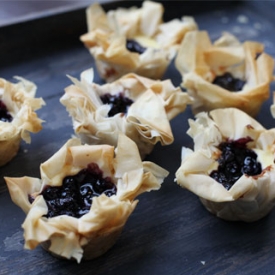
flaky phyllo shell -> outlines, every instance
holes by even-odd
[[[123,228],[129,216],[135,208],[138,202],[135,198],[142,193],[159,189],[168,172],[152,162],[142,162],[135,143],[124,135],[120,135],[117,148],[107,145],[82,145],[79,139],[71,139],[54,155],[40,166],[41,179],[28,177],[16,178],[5,178],[12,200],[23,209],[27,216],[22,226],[24,230],[25,248],[33,249],[40,243],[54,254],[68,259],[73,258],[79,262],[83,259],[91,259],[99,256],[108,250],[115,242]],[[79,218],[63,215],[50,218],[43,217],[48,211],[46,203],[43,197],[40,193],[46,185],[60,186],[65,176],[76,174],[90,163],[96,163],[103,172],[104,177],[111,177],[117,188],[117,193],[109,197],[104,194],[94,198],[89,212]],[[29,195],[35,199],[32,205],[28,199]]]
[[[176,179],[178,184],[199,196],[202,202],[207,209],[219,217],[228,220],[255,221],[267,215],[274,205],[275,201],[275,173],[274,169],[275,129],[267,130],[256,121],[240,110],[233,108],[226,109],[217,109],[212,111],[208,114],[204,112],[197,114],[196,120],[189,120],[190,127],[187,133],[193,138],[194,144],[194,150],[187,148],[182,148],[182,163],[176,173]],[[261,163],[262,169],[262,173],[255,176],[248,176],[244,174],[236,181],[232,187],[228,190],[210,176],[211,171],[216,170],[218,165],[217,158],[219,154],[217,147],[221,142],[229,140],[236,140],[249,137],[252,141],[247,143],[247,147],[257,153],[257,161]]]
[[[100,5],[96,3],[92,5],[88,8],[86,13],[87,17],[88,32],[80,37],[81,40],[89,50],[95,61],[100,76],[108,82],[115,80],[127,73],[132,72],[154,79],[160,79],[163,75],[171,61],[175,55],[182,39],[187,32],[191,30],[197,29],[197,25],[192,17],[183,17],[180,19],[176,19],[163,23],[162,17],[164,12],[164,8],[161,4],[150,1],[144,1],[141,8],[133,7],[128,9],[124,8],[119,8],[116,10],[111,10],[106,13]],[[133,39],[146,48],[145,52],[141,54],[130,51],[126,48],[126,39]]]
[[[273,101],[270,107],[270,111],[273,118],[275,118],[275,92],[273,92]]]
[[[184,111],[186,107],[191,101],[187,93],[183,93],[179,87],[174,87],[170,80],[161,81],[157,80],[153,80],[133,74],[128,74],[113,82],[102,85],[93,83],[93,70],[87,70],[82,73],[80,82],[76,78],[69,77],[75,85],[71,85],[65,89],[65,94],[61,97],[60,101],[66,108],[73,120],[73,127],[76,134],[82,139],[83,143],[92,144],[108,144],[116,146],[119,132],[122,132],[136,142],[142,158],[149,154],[157,142],[161,142],[162,145],[167,145],[172,143],[174,139],[170,125],[170,120],[180,113]],[[134,102],[128,109],[127,114],[119,113],[110,117],[108,115],[111,105],[102,103],[100,96],[108,94],[115,95],[122,93]]]
[[[9,122],[0,120],[0,153],[1,157],[0,162],[0,166],[4,165],[12,159],[17,153],[22,139],[29,144],[31,142],[30,133],[38,133],[42,128],[42,120],[38,118],[35,111],[41,108],[45,104],[42,98],[35,98],[36,90],[35,84],[20,77],[16,77],[14,78],[19,81],[16,83],[12,83],[0,77],[0,100],[4,103],[13,119]]]
[[[202,111],[209,111],[217,108],[234,107],[242,110],[254,117],[258,112],[263,102],[269,98],[270,83],[273,79],[273,72],[274,62],[273,58],[264,52],[264,45],[257,42],[247,41],[241,44],[237,38],[228,33],[224,33],[221,38],[212,43],[206,31],[193,31],[187,33],[183,40],[177,57],[175,62],[177,68],[181,74],[183,79],[182,86],[186,88],[189,94],[193,96],[195,100],[192,109],[195,114]],[[212,83],[216,76],[224,74],[226,72],[230,72],[233,76],[246,82],[241,91],[235,92],[230,91]]]

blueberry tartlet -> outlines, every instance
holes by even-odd
[[[274,61],[272,57],[264,52],[264,45],[260,43],[252,41],[248,41],[241,43],[236,37],[229,33],[224,33],[219,39],[212,43],[206,31],[191,31],[186,34],[181,45],[175,61],[176,66],[182,76],[182,85],[194,99],[194,103],[192,109],[194,114],[204,111],[209,111],[214,109],[232,107],[242,110],[254,118],[264,102],[269,98],[270,88],[270,84],[273,80],[273,75]]]
[[[180,166],[176,173],[176,180],[179,185],[189,190],[198,196],[203,204],[210,212],[223,219],[234,221],[238,220],[248,222],[259,220],[268,214],[274,206],[275,200],[275,167],[274,163],[275,139],[275,129],[268,130],[251,117],[244,112],[236,108],[226,108],[213,110],[208,113],[204,112],[197,114],[195,120],[189,120],[190,129],[187,132],[192,138],[194,142],[194,149],[182,147],[182,161]]]
[[[30,133],[38,133],[42,128],[42,120],[38,118],[35,111],[41,108],[45,104],[42,98],[35,98],[36,90],[35,84],[21,77],[15,77],[18,83],[12,83],[0,77],[0,152],[1,156],[0,163],[1,167],[13,159],[16,155],[19,149],[21,141],[22,140],[28,143],[31,143]]]
[[[121,134],[116,148],[109,145],[82,145],[79,139],[75,138],[68,140],[58,152],[40,166],[41,179],[29,177],[14,178],[5,177],[6,182],[13,202],[22,208],[26,214],[26,218],[22,226],[24,230],[25,249],[33,249],[40,245],[55,256],[70,259],[75,259],[78,263],[82,260],[89,260],[100,256],[113,246],[120,234],[128,218],[135,208],[138,202],[135,198],[142,193],[159,189],[168,172],[159,166],[151,162],[142,162],[139,155],[136,145],[132,140]]]
[[[170,125],[170,120],[185,110],[187,105],[192,103],[192,101],[188,94],[181,91],[180,87],[174,87],[170,80],[154,80],[136,75],[132,73],[128,74],[113,82],[100,85],[93,82],[93,69],[82,72],[80,81],[74,78],[70,77],[73,83],[65,89],[65,93],[60,100],[65,107],[72,118],[74,131],[81,139],[83,143],[92,144],[108,144],[116,146],[118,135],[121,132],[135,141],[139,149],[142,159],[151,152],[155,144],[159,142],[163,145],[167,145],[172,143],[174,139]]]
[[[168,22],[164,23],[162,18],[164,11],[162,4],[150,1],[144,1],[141,7],[122,8],[105,12],[101,6],[96,3],[87,8],[86,14],[87,20],[88,32],[79,38],[90,52],[95,61],[97,69],[101,78],[108,82],[114,81],[127,73],[133,72],[146,77],[156,79],[161,79],[171,61],[175,56],[179,47],[181,40],[188,31],[197,29],[197,25],[192,17],[184,16],[180,19],[174,19]]]

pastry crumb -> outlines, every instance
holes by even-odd
[[[205,261],[201,261],[201,264],[204,265],[205,265],[206,262]]]

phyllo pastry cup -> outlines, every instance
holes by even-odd
[[[170,80],[153,80],[130,73],[113,82],[100,85],[93,82],[93,69],[82,72],[80,81],[74,78],[70,77],[73,83],[65,89],[65,93],[60,100],[65,107],[72,118],[74,131],[81,139],[83,143],[92,144],[108,144],[116,146],[119,132],[122,132],[136,142],[140,152],[142,159],[151,152],[155,144],[159,142],[163,145],[168,145],[172,143],[174,139],[170,124],[170,120],[186,109],[187,104],[191,104],[192,101],[188,94],[183,92],[180,87],[174,87]]]
[[[20,145],[22,139],[29,144],[31,141],[30,133],[38,133],[42,128],[42,120],[39,119],[35,111],[41,108],[45,103],[42,98],[35,98],[36,90],[36,85],[33,83],[21,77],[14,77],[19,82],[15,83],[12,83],[0,77],[0,156],[1,154],[0,162],[0,166],[3,166],[14,158],[18,152]]]
[[[233,108],[217,109],[212,111],[208,114],[204,112],[197,114],[196,120],[189,120],[190,127],[187,133],[193,138],[194,144],[194,150],[183,147],[182,152],[182,161],[180,166],[176,173],[176,180],[179,185],[187,189],[197,195],[207,210],[219,217],[226,220],[252,222],[260,219],[267,215],[273,207],[275,202],[275,167],[274,163],[275,137],[275,129],[267,130],[255,120],[239,109]]]
[[[49,159],[40,166],[41,179],[29,177],[13,178],[9,177],[5,178],[13,202],[22,208],[26,214],[26,218],[22,226],[24,230],[25,248],[33,249],[40,244],[55,256],[71,259],[75,259],[78,263],[83,259],[89,260],[99,256],[106,252],[117,240],[128,218],[135,208],[138,202],[135,198],[142,193],[159,189],[168,172],[152,162],[142,162],[135,143],[121,133],[117,148],[107,145],[82,145],[78,138],[69,139],[65,145]],[[85,175],[87,170],[92,169],[91,174]],[[59,193],[58,188],[63,188]]]
[[[192,17],[184,16],[180,19],[174,19],[168,22],[164,23],[162,18],[164,11],[162,4],[150,1],[143,1],[142,7],[120,8],[106,12],[103,9],[100,5],[96,3],[87,8],[86,12],[88,32],[80,37],[81,40],[94,58],[99,75],[107,82],[111,82],[127,73],[133,72],[146,77],[156,79],[161,79],[172,59],[174,58],[182,39],[187,32],[191,30],[197,29],[197,25]]]
[[[244,111],[251,116],[255,117],[264,102],[269,98],[270,84],[273,79],[273,75],[274,61],[272,57],[264,52],[264,45],[260,43],[251,41],[240,42],[236,37],[229,33],[224,33],[219,39],[212,43],[206,31],[193,31],[187,33],[183,40],[175,61],[176,66],[182,76],[182,85],[194,99],[194,103],[192,109],[194,114],[204,111],[209,111],[218,108],[234,107]]]

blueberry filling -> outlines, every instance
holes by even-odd
[[[246,82],[240,79],[236,78],[235,78],[229,73],[227,72],[222,75],[218,76],[214,79],[213,84],[217,85],[223,88],[233,92],[236,91],[241,91],[245,83]]]
[[[78,218],[88,213],[92,204],[92,198],[104,194],[109,197],[116,194],[116,186],[110,177],[103,177],[103,172],[101,171],[96,163],[92,163],[75,175],[66,177],[64,178],[61,186],[46,186],[41,193],[48,207],[48,213],[44,216],[48,218],[62,215],[66,215]],[[29,195],[28,200],[32,203],[34,199]]]
[[[136,41],[131,39],[127,39],[126,42],[126,47],[129,51],[134,52],[141,54],[147,49],[141,45]]]
[[[0,101],[0,120],[4,122],[11,122],[13,118],[12,117],[3,101],[1,99]]]
[[[257,154],[253,150],[249,149],[246,145],[252,139],[248,138],[243,138],[233,141],[223,142],[217,147],[221,150],[221,154],[217,161],[218,161],[218,169],[211,172],[210,176],[218,182],[222,184],[228,191],[238,179],[244,174],[249,176],[253,176],[261,174],[262,170],[261,164],[257,160]]]
[[[108,116],[111,117],[119,113],[127,113],[129,106],[134,102],[129,98],[124,96],[124,95],[122,92],[115,95],[112,95],[108,93],[105,94],[100,97],[103,103],[103,104],[107,104],[111,105],[111,108],[109,112],[108,111]]]

